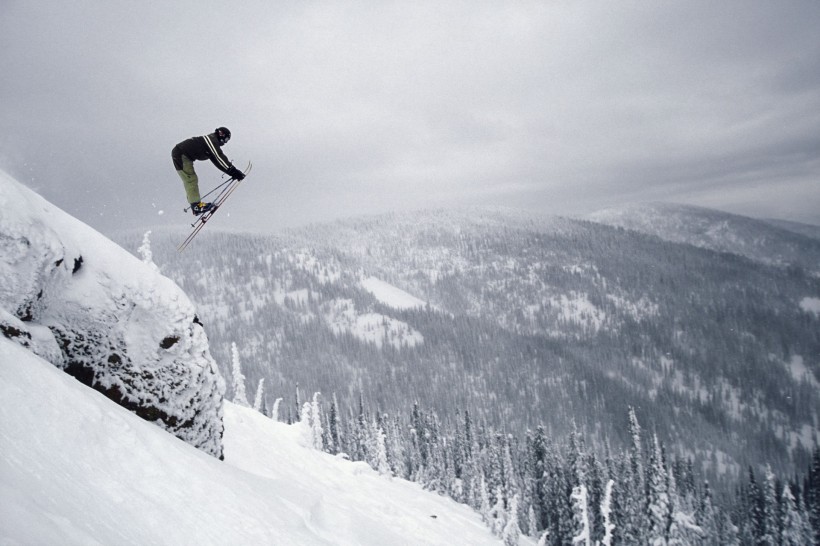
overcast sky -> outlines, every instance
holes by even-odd
[[[146,229],[162,224],[185,225],[185,193],[171,163],[170,150],[177,142],[225,124],[234,134],[224,151],[241,168],[252,159],[254,170],[220,214],[220,228],[267,230],[354,215],[427,207],[498,205],[571,215],[637,201],[670,201],[696,204],[754,216],[820,223],[820,1],[536,1],[281,2],[0,0],[0,167],[80,219],[106,233],[119,226]],[[220,173],[209,163],[196,163],[202,189],[216,185]]]

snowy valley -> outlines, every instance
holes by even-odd
[[[180,256],[172,249],[176,234],[157,230],[150,237],[154,261],[196,301],[223,376],[230,378],[231,343],[238,346],[250,390],[265,379],[268,409],[277,397],[283,397],[282,419],[294,418],[296,389],[338,397],[342,413],[357,413],[361,397],[372,413],[407,417],[416,402],[449,423],[468,410],[476,422],[523,437],[528,431],[544,425],[554,438],[566,438],[576,425],[599,450],[608,442],[618,450],[629,446],[627,409],[634,406],[641,421],[654,429],[677,457],[692,460],[714,480],[740,477],[748,466],[771,465],[780,472],[792,473],[807,465],[816,442],[820,399],[817,389],[820,322],[813,304],[820,293],[820,277],[796,263],[773,264],[664,237],[581,220],[542,217],[511,211],[434,211],[361,218],[267,236],[208,232],[193,252]],[[743,240],[750,231],[759,240],[769,224],[746,218],[738,228],[714,210],[715,223],[732,226],[730,240]],[[814,256],[818,241],[772,227],[769,239],[790,237],[793,255]],[[120,241],[135,254],[144,234],[124,234]],[[677,208],[677,223],[684,225],[692,209]]]

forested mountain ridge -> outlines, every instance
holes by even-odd
[[[655,235],[666,240],[685,243],[718,251],[737,254],[768,264],[798,266],[815,275],[820,277],[820,227],[796,223],[772,220],[760,220],[706,208],[668,203],[650,203],[603,210],[589,215],[589,220]]]
[[[786,472],[806,463],[819,426],[820,281],[800,266],[783,267],[592,222],[495,211],[430,212],[364,218],[308,227],[273,236],[218,233],[211,225],[183,255],[174,251],[179,233],[156,233],[151,236],[153,259],[196,302],[210,339],[211,350],[226,377],[230,375],[230,343],[237,342],[250,391],[264,377],[271,396],[292,396],[298,383],[304,392],[336,393],[343,405],[355,406],[360,392],[384,413],[408,412],[415,400],[436,410],[444,420],[464,408],[496,428],[518,433],[542,423],[560,437],[576,423],[594,440],[627,445],[626,407],[630,405],[680,455],[697,457],[710,469],[739,473],[745,465],[767,462]],[[392,307],[366,289],[371,278],[389,283],[429,304],[421,307]],[[142,239],[133,234],[123,240],[134,251]]]

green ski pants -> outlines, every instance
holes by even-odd
[[[186,193],[188,203],[199,203],[201,199],[198,183],[198,178],[193,166],[193,162],[186,156],[182,154],[182,170],[176,170],[183,183]]]

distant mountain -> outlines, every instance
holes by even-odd
[[[759,252],[759,261],[690,244],[692,228],[677,208],[683,244],[650,235],[593,222],[498,211],[436,211],[368,217],[306,227],[272,236],[220,233],[211,225],[186,253],[174,250],[183,233],[156,232],[151,237],[154,261],[195,300],[223,375],[230,376],[230,343],[237,342],[251,393],[262,377],[272,397],[283,397],[292,412],[297,382],[304,396],[318,390],[354,408],[360,395],[384,413],[408,412],[415,401],[436,409],[443,419],[467,408],[478,420],[517,434],[542,423],[557,437],[579,426],[595,441],[628,446],[627,415],[628,405],[680,455],[696,457],[709,471],[738,473],[748,464],[768,463],[787,472],[806,462],[820,423],[820,280],[801,267],[783,267],[787,257],[810,256],[816,242],[752,220],[711,214],[728,222],[726,230],[710,232],[710,245]],[[773,239],[793,245],[777,259],[764,259]],[[123,236],[126,248],[137,249],[142,235]],[[668,223],[664,233],[671,239],[675,222]]]
[[[816,275],[820,275],[820,227],[786,222],[759,220],[715,210],[685,205],[661,203],[633,205],[596,212],[588,216],[588,220],[658,236],[665,240],[689,244],[722,252],[735,253],[766,264],[798,266]]]
[[[765,219],[766,222],[780,228],[802,235],[815,239],[820,240],[820,226],[777,219]]]

